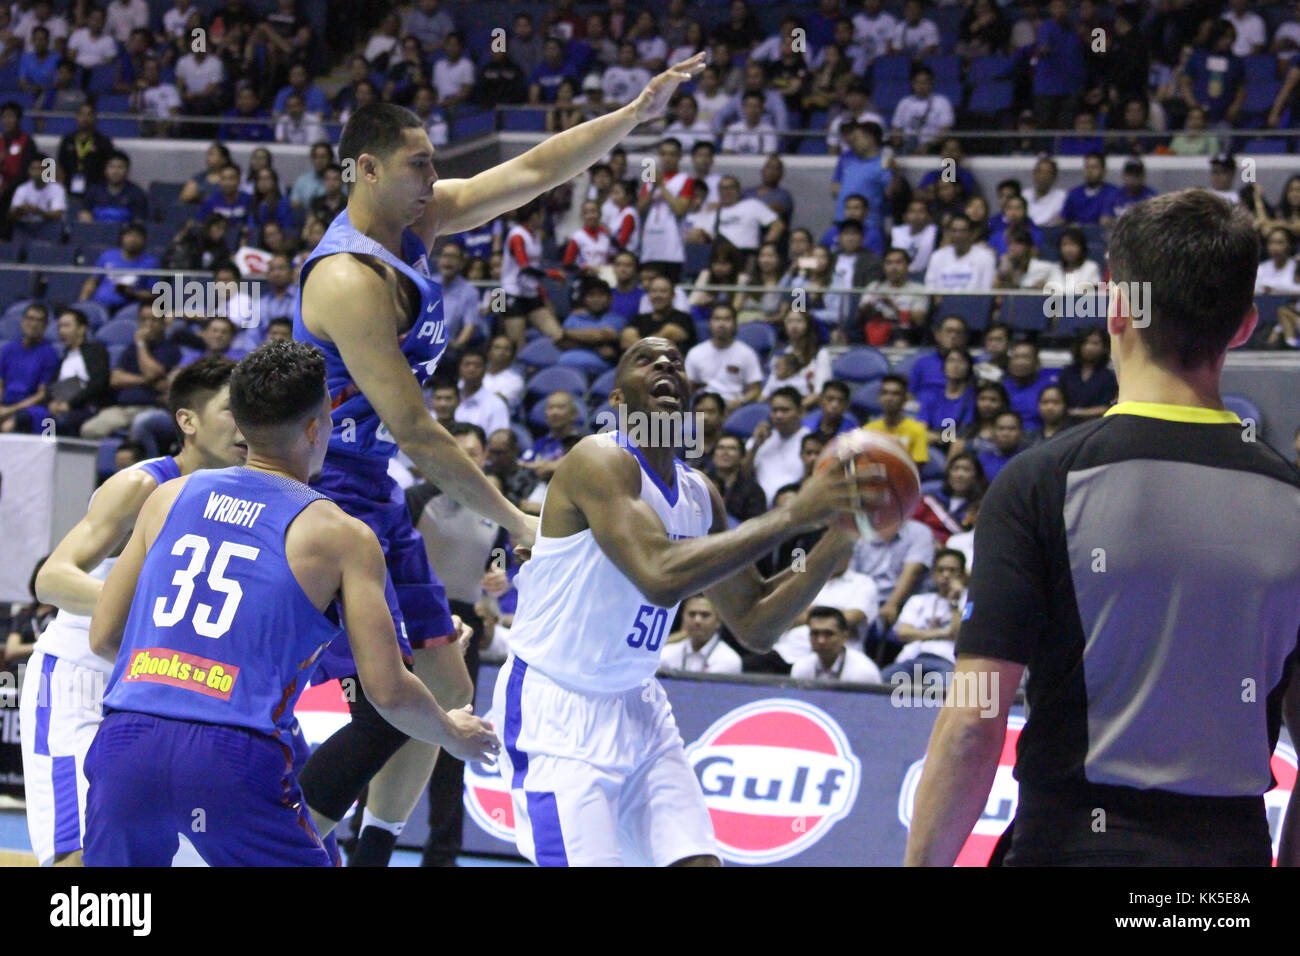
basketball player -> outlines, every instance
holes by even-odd
[[[294,338],[317,345],[325,353],[335,428],[318,488],[375,530],[385,550],[392,584],[389,593],[402,649],[439,700],[452,707],[469,701],[472,693],[442,586],[438,584],[405,507],[401,491],[387,476],[387,461],[399,447],[423,474],[453,500],[507,529],[517,546],[527,548],[536,532],[536,520],[509,503],[426,410],[419,387],[434,371],[446,345],[440,284],[430,273],[425,254],[439,235],[467,231],[519,207],[584,171],[639,124],[662,115],[676,86],[703,71],[702,53],[658,75],[632,103],[550,138],[522,155],[471,178],[437,182],[431,143],[417,116],[392,104],[375,104],[356,111],[342,131],[339,157],[356,171],[348,203],[303,266]],[[352,681],[349,699],[352,721],[318,748],[302,777],[304,792],[322,831],[332,829],[371,779],[365,821],[353,861],[382,864],[429,778],[437,750],[416,743],[404,748],[405,737],[380,719]],[[356,673],[343,642],[322,661],[321,676],[347,679]],[[395,763],[374,777],[401,748]]]
[[[865,477],[856,481],[836,467],[812,475],[791,501],[729,531],[723,500],[711,482],[678,460],[673,446],[639,446],[627,435],[615,432],[583,438],[562,460],[550,483],[531,559],[516,578],[520,598],[510,637],[511,653],[498,678],[492,710],[504,718],[502,775],[511,782],[518,849],[539,865],[719,865],[710,819],[663,689],[654,678],[664,640],[680,601],[703,589],[736,637],[757,652],[766,652],[852,551],[857,532],[834,524],[807,556],[805,570],[762,580],[753,566],[756,558],[793,534],[812,529],[872,493]],[[667,338],[640,339],[621,357],[609,403],[626,406],[630,422],[650,413],[676,415],[689,408],[689,386],[681,353]]]
[[[224,357],[206,357],[179,371],[169,390],[169,408],[182,439],[180,454],[142,461],[117,473],[92,495],[86,515],[66,535],[47,559],[36,581],[39,598],[61,610],[38,640],[30,662],[20,701],[20,719],[27,732],[22,735],[27,820],[31,843],[40,865],[80,866],[86,803],[85,757],[100,723],[103,692],[111,667],[91,651],[89,640],[90,617],[118,551],[126,541],[144,503],[160,484],[200,469],[232,466],[244,461],[245,447],[229,410],[228,380],[236,363]]]
[[[324,459],[331,427],[323,356],[302,343],[272,342],[254,351],[236,368],[230,383],[230,408],[248,446],[248,466],[205,471],[165,483],[147,499],[128,544],[105,582],[90,625],[92,651],[116,662],[104,701],[105,717],[87,756],[86,864],[92,866],[157,866],[170,861],[183,831],[206,862],[213,866],[332,865],[296,784],[294,705],[321,653],[340,633],[335,601],[339,602],[366,694],[386,720],[412,736],[445,746],[464,759],[489,759],[499,746],[490,726],[464,709],[445,713],[420,681],[403,668],[387,603],[385,560],[373,531],[305,484]]]
[[[1103,416],[1015,457],[993,482],[980,507],[967,614],[957,641],[955,684],[932,732],[906,852],[907,865],[952,865],[982,812],[1003,750],[1008,712],[1026,666],[1028,715],[1017,745],[1018,808],[1003,844],[1005,865],[1269,865],[1273,856],[1263,794],[1274,785],[1270,767],[1286,697],[1289,717],[1296,716],[1300,620],[1300,474],[1223,406],[1219,389],[1227,350],[1248,341],[1259,318],[1253,302],[1259,240],[1250,214],[1204,189],[1162,194],[1130,207],[1117,221],[1108,245],[1112,280],[1107,321],[1119,383],[1118,403]],[[1285,842],[1278,862],[1297,864],[1295,838]]]

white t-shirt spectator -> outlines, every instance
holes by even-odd
[[[648,207],[643,225],[641,259],[645,261],[684,262],[685,252],[679,220],[665,200],[656,198]],[[679,171],[664,180],[664,188],[675,197],[683,195],[690,196],[692,178],[683,172]],[[641,191],[647,194],[652,188],[652,184],[642,182]]]
[[[800,482],[804,475],[800,449],[803,436],[809,433],[808,429],[801,426],[787,438],[782,436],[774,429],[754,453],[754,478],[763,489],[771,506],[778,489],[788,484]],[[755,442],[752,437],[747,443],[747,448],[753,448]]]
[[[67,41],[67,54],[83,69],[93,69],[110,62],[117,56],[118,48],[117,42],[108,32],[103,32],[97,37],[92,36],[88,28],[83,27],[74,31]]]
[[[716,217],[718,232],[742,251],[756,251],[761,242],[764,229],[780,217],[766,203],[751,197],[744,198],[729,206],[720,206],[711,215]]]
[[[926,145],[936,140],[943,130],[951,127],[955,120],[952,105],[945,95],[934,93],[925,99],[910,94],[898,102],[893,118],[893,127],[907,136],[916,136],[921,145]]]
[[[668,52],[667,42],[657,34],[649,37],[644,37],[635,41],[638,60],[651,62],[666,60]]]
[[[1235,40],[1231,49],[1232,54],[1243,57],[1253,54],[1257,47],[1261,52],[1267,49],[1268,42],[1265,22],[1258,14],[1248,11],[1238,17],[1229,10],[1225,10],[1219,17],[1232,24],[1235,29]]]
[[[659,670],[672,669],[706,673],[738,674],[742,673],[742,660],[734,650],[720,639],[720,635],[715,633],[712,638],[701,647],[699,651],[694,650],[690,640],[686,639],[668,645],[664,650],[660,659]]]
[[[1086,259],[1079,268],[1066,272],[1059,263],[1053,263],[1050,277],[1047,281],[1047,292],[1062,292],[1068,296],[1079,292],[1097,288],[1101,282],[1101,272],[1096,262]]]
[[[139,100],[142,114],[164,119],[172,116],[180,110],[182,104],[178,89],[173,83],[160,83],[156,86],[141,91]]]
[[[639,66],[625,67],[616,64],[609,67],[604,71],[601,81],[601,89],[603,100],[608,103],[624,105],[637,97],[653,77],[648,70]],[[682,147],[684,153],[689,153],[689,147],[683,142]]]
[[[896,625],[906,624],[919,630],[932,630],[950,626],[954,612],[948,601],[935,592],[915,595],[909,598],[900,612]],[[895,663],[904,663],[912,660],[921,654],[933,654],[955,664],[954,642],[945,638],[907,642],[895,659]],[[958,615],[964,606],[966,597],[964,592],[958,603]]]
[[[11,208],[31,206],[46,212],[57,211],[62,212],[66,211],[66,193],[63,186],[58,181],[46,183],[39,190],[36,183],[30,180],[19,185],[13,194]],[[40,215],[28,214],[22,217],[22,222],[37,223],[45,221]]]
[[[467,397],[463,395],[454,415],[455,420],[476,424],[488,435],[502,428],[509,428],[509,410],[504,400],[498,395],[482,386],[473,395]]]
[[[729,107],[732,97],[720,87],[714,94],[707,94],[697,89],[693,94],[697,103],[697,120],[711,125],[714,117]]]
[[[853,42],[862,45],[868,57],[872,59],[887,52],[889,43],[897,31],[899,21],[891,14],[882,10],[874,17],[868,16],[865,12],[859,13],[852,18],[853,26]]]
[[[1031,185],[1023,194],[1027,204],[1029,217],[1034,224],[1041,227],[1049,225],[1060,216],[1066,199],[1066,191],[1060,188],[1053,188],[1041,196],[1037,195]]]
[[[1046,283],[1050,282],[1059,271],[1057,264],[1041,259],[1031,257],[1025,272],[1019,282],[1019,287],[1023,289],[1042,289]]]
[[[465,86],[473,87],[476,77],[474,65],[467,56],[462,55],[455,64],[446,58],[440,59],[433,67],[433,84],[441,101],[460,94]]]
[[[1271,259],[1267,259],[1258,266],[1255,289],[1255,294],[1291,294],[1300,293],[1300,282],[1297,278],[1296,269],[1296,260],[1292,258],[1286,261],[1281,269],[1274,266]]]
[[[932,253],[926,270],[924,283],[925,287],[956,291],[980,291],[992,289],[996,275],[996,261],[993,252],[985,246],[972,245],[964,256],[958,256],[954,247],[950,245],[937,249]]]
[[[163,13],[163,24],[164,32],[173,37],[182,37],[186,31],[186,25],[191,17],[199,8],[193,3],[182,13],[175,5]],[[200,23],[203,17],[200,10]]]
[[[66,20],[62,15],[54,14],[44,21],[37,21],[34,11],[28,11],[13,27],[13,34],[24,41],[24,52],[34,52],[31,40],[31,31],[37,26],[43,26],[50,32],[50,48],[54,49],[57,41],[66,39],[69,35],[69,28]]]
[[[149,9],[144,0],[129,0],[125,4],[116,0],[112,0],[105,7],[105,31],[120,43],[126,44],[132,29],[149,27]]]
[[[938,47],[941,42],[940,32],[933,21],[924,18],[914,26],[903,20],[898,22],[891,39],[892,46],[897,52],[915,55],[930,47]]]
[[[701,141],[714,142],[715,135],[710,124],[697,115],[696,122],[689,128],[679,121],[675,121],[667,126],[663,133],[662,138],[676,138],[681,144],[682,153],[689,156],[695,144]],[[711,198],[714,193],[710,192]]]
[[[519,407],[524,392],[525,384],[523,377],[511,367],[496,373],[486,372],[482,381],[482,389],[494,393],[502,397],[510,409],[515,409]]]
[[[905,223],[891,228],[890,244],[893,248],[904,249],[910,255],[909,274],[918,277],[924,275],[938,238],[938,230],[936,224],[928,223],[919,233],[913,233],[909,225]]]
[[[797,660],[792,667],[790,677],[798,679],[815,679],[859,683],[878,683],[882,680],[879,668],[862,652],[846,646],[840,657],[830,669],[823,668],[820,658],[814,652]]]
[[[810,605],[833,607],[845,612],[856,610],[864,614],[865,618],[859,628],[853,628],[852,640],[860,639],[877,616],[880,602],[876,585],[870,577],[849,568],[843,574],[828,580]],[[793,663],[812,652],[808,631],[808,625],[804,624],[790,629],[780,636],[773,648],[786,662]]]
[[[726,402],[740,398],[748,386],[764,381],[761,365],[757,355],[752,348],[743,342],[735,340],[724,349],[720,349],[709,339],[691,348],[686,356],[685,367],[688,379],[693,383],[702,383],[703,390],[718,393]]]
[[[945,547],[961,552],[966,558],[966,568],[968,576],[973,566],[974,550],[974,531],[972,530],[950,536],[945,543]]]
[[[220,84],[224,78],[224,70],[221,59],[208,53],[201,63],[193,53],[181,57],[178,61],[175,72],[178,80],[184,84],[185,94],[194,95],[201,93],[214,83]]]
[[[1279,61],[1288,61],[1294,54],[1294,50],[1300,47],[1300,20],[1291,19],[1282,23],[1277,29],[1274,35],[1274,42],[1288,40],[1294,45],[1291,49],[1282,51],[1278,55]]]
[[[362,54],[368,63],[374,64],[377,59],[396,50],[400,39],[395,36],[389,36],[382,34],[375,34],[368,42]]]
[[[275,123],[275,142],[299,145],[309,145],[326,139],[320,118],[315,113],[305,112],[300,120],[295,121],[287,114],[281,115]]]
[[[898,581],[904,565],[908,563],[919,563],[928,568],[934,563],[934,535],[927,526],[915,520],[909,519],[903,523],[897,536],[889,542],[859,540],[855,546],[850,566],[854,570],[871,577],[877,587],[878,599],[882,604],[889,597]]]
[[[777,151],[777,131],[771,124],[762,119],[755,127],[748,126],[743,120],[739,120],[726,127],[721,149],[725,153],[756,155],[766,155]]]

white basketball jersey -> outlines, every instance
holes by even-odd
[[[561,539],[537,535],[531,557],[515,579],[519,600],[508,644],[516,656],[558,684],[579,691],[604,694],[627,691],[654,677],[665,641],[678,607],[655,607],[602,551],[589,528]],[[633,453],[641,467],[641,499],[652,507],[673,540],[707,535],[714,521],[708,479],[679,461],[675,463],[675,484],[667,488],[634,446],[627,445],[615,431],[600,437]]]

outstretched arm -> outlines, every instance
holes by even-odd
[[[412,228],[429,248],[439,235],[454,234],[471,229],[522,206],[548,190],[568,182],[613,148],[637,125],[662,116],[677,86],[704,71],[705,53],[699,53],[656,76],[635,100],[614,112],[593,119],[549,138],[521,155],[470,178],[437,182],[432,202]]]

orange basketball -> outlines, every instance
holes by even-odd
[[[920,476],[908,451],[896,438],[882,432],[859,428],[838,435],[824,448],[816,466],[817,470],[848,464],[856,473],[878,476],[882,498],[878,503],[863,506],[861,512],[855,516],[861,534],[866,538],[891,539],[918,505],[920,498]]]

